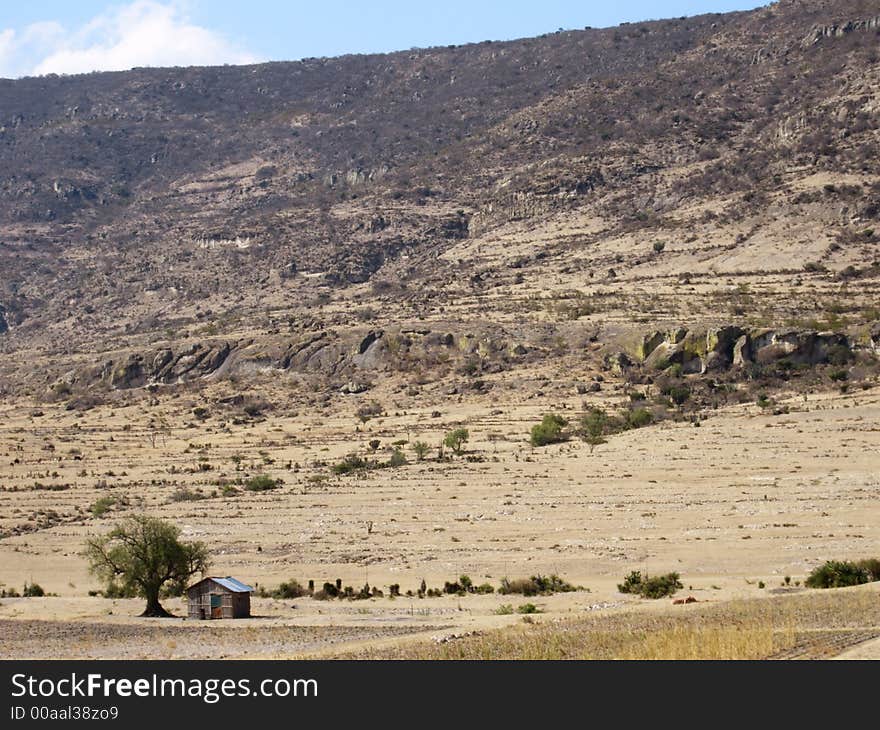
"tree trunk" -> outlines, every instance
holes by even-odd
[[[151,590],[147,592],[147,605],[140,617],[154,617],[163,618],[172,617],[172,614],[168,613],[161,605],[159,601],[159,590]]]

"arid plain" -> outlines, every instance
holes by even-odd
[[[543,611],[533,621],[665,608],[670,600],[647,602],[618,593],[616,586],[629,571],[676,572],[699,605],[805,590],[794,585],[825,559],[869,556],[880,538],[878,453],[880,449],[880,390],[873,388],[852,394],[792,395],[785,415],[766,415],[756,404],[723,408],[701,423],[665,423],[617,435],[592,450],[579,440],[537,449],[528,444],[528,429],[547,410],[579,409],[583,396],[498,404],[477,399],[440,413],[414,410],[377,418],[356,426],[347,412],[325,417],[271,417],[241,426],[192,428],[185,397],[170,397],[157,404],[75,414],[57,407],[3,408],[0,442],[3,455],[2,530],[21,532],[0,542],[3,581],[8,587],[34,581],[58,597],[2,599],[5,656],[226,656],[245,655],[290,656],[341,647],[380,646],[403,635],[435,639],[519,622],[523,617],[496,615],[500,605],[523,603],[514,596],[387,597],[389,584],[416,591],[422,578],[432,587],[468,574],[477,583],[555,572],[587,590],[531,600]],[[270,587],[290,578],[381,586],[386,597],[357,601],[254,599],[255,620],[193,627],[192,622],[137,619],[140,602],[86,596],[98,587],[79,552],[87,536],[104,530],[120,514],[140,507],[182,526],[184,537],[206,541],[215,560],[211,572]],[[464,455],[440,464],[432,458],[358,476],[334,476],[326,467],[374,438],[383,444],[420,439],[437,444],[447,429],[464,424],[472,435]],[[218,496],[217,480],[236,478],[237,471],[281,476],[284,486],[274,491]],[[173,501],[182,486],[204,494],[204,500]],[[96,518],[89,508],[111,496],[110,510]],[[149,422],[159,417],[171,426],[158,435]],[[178,598],[168,605],[185,615]]]

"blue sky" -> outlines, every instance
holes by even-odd
[[[754,0],[619,0],[612,2],[565,0],[526,1],[522,0],[445,0],[433,4],[405,0],[362,2],[347,0],[59,0],[22,2],[0,0],[0,77],[122,69],[134,66],[240,63],[398,50],[411,48],[533,36],[563,28],[601,27],[656,18],[750,9],[767,3]]]

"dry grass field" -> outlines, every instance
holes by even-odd
[[[874,388],[851,393],[791,395],[784,415],[769,415],[753,404],[721,408],[696,429],[691,422],[667,422],[613,436],[593,450],[578,440],[537,449],[528,444],[528,429],[548,410],[578,409],[582,396],[497,404],[476,396],[441,411],[398,411],[361,423],[340,409],[315,416],[272,416],[236,425],[196,425],[184,394],[119,408],[72,412],[50,406],[6,405],[0,419],[0,449],[3,459],[0,499],[0,579],[9,589],[35,582],[57,597],[0,599],[3,656],[288,656],[357,651],[390,656],[450,656],[760,657],[794,652],[813,631],[832,632],[830,647],[846,648],[845,633],[873,638],[875,591],[818,593],[795,586],[823,560],[872,557],[880,535],[877,503],[880,393]],[[199,626],[177,619],[159,622],[135,618],[142,602],[86,595],[100,589],[80,554],[85,540],[134,510],[158,515],[182,527],[184,537],[207,542],[213,557],[212,574],[231,575],[270,590],[286,579],[378,586],[385,596],[362,601],[255,598],[253,620]],[[422,579],[437,589],[465,573],[476,583],[556,573],[584,590],[551,596],[451,595],[429,598],[388,597],[390,584],[416,592]],[[615,586],[632,570],[681,573],[683,589],[697,604],[669,608],[669,599],[650,601],[620,594]],[[337,476],[330,467],[354,449],[368,453],[374,438],[380,455],[400,440],[410,463],[394,468]],[[471,431],[465,454],[438,462],[433,451],[420,462],[404,442],[438,443],[444,433],[461,424]],[[252,493],[239,484],[260,473],[284,480],[279,489]],[[531,601],[539,612],[526,627],[516,608]],[[168,599],[168,608],[185,616],[182,599]],[[432,643],[473,632],[480,637]]]

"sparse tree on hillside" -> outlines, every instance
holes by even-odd
[[[463,428],[459,428],[450,432],[445,436],[443,444],[452,449],[455,454],[460,454],[463,448],[464,443],[468,441],[469,437],[469,431]]]
[[[581,418],[581,437],[590,447],[591,454],[595,446],[600,444],[605,443],[604,434],[607,421],[607,415],[602,409],[596,408],[592,408]]]
[[[157,518],[143,515],[134,515],[119,523],[107,535],[88,539],[84,555],[89,563],[90,571],[111,586],[117,587],[120,580],[123,593],[136,594],[146,599],[147,605],[141,617],[170,617],[159,601],[163,589],[172,595],[181,595],[192,575],[205,572],[209,564],[208,550],[202,542],[181,542],[179,527]]]
[[[423,460],[429,451],[430,447],[426,442],[422,441],[415,441],[411,446],[412,449],[416,454],[418,460],[421,461]]]

